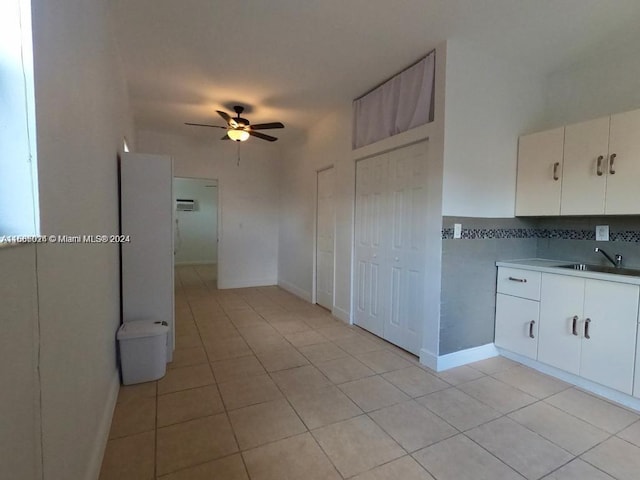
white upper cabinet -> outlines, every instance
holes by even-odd
[[[606,214],[640,214],[640,190],[638,186],[640,182],[640,110],[629,112],[613,115],[610,122],[609,156],[607,164],[607,171]]]
[[[543,215],[560,215],[560,208],[563,162],[564,127],[523,136],[519,138],[518,157],[517,192],[516,215],[520,216]]]
[[[562,183],[561,215],[571,215],[604,214],[606,183],[606,166],[609,138],[609,117],[567,126],[565,130],[564,151],[564,171]]]
[[[522,216],[569,215],[640,214],[640,189],[636,188],[640,180],[640,110],[636,110],[520,137],[517,180],[516,215]]]

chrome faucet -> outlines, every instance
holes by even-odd
[[[622,267],[622,262],[623,258],[622,255],[618,254],[615,255],[615,260],[611,258],[612,257],[608,254],[602,249],[598,247],[595,247],[594,252],[603,254],[616,268],[618,268]]]

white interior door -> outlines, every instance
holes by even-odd
[[[317,208],[316,231],[316,302],[320,305],[331,310],[333,306],[334,264],[334,248],[335,214],[334,201],[333,197],[335,169],[333,167],[320,171],[317,175]]]
[[[389,176],[390,228],[385,229],[391,233],[389,257],[389,270],[390,296],[389,315],[385,318],[384,338],[415,354],[419,354],[422,341],[422,326],[425,314],[424,304],[426,252],[426,141],[391,152],[389,159]]]
[[[427,205],[426,180],[427,142],[423,142],[358,162],[356,176],[355,281],[355,323],[362,327],[415,354],[419,353],[422,341],[422,330],[425,314],[424,300],[426,255],[426,209]]]
[[[382,284],[386,278],[382,270],[387,268],[387,255],[386,208],[388,157],[386,154],[357,162],[356,185],[355,244],[355,323],[377,335],[382,337],[387,294],[386,287]]]

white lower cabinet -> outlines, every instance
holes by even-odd
[[[639,286],[587,279],[585,287],[584,321],[580,375],[588,379],[631,395],[633,387],[639,293]]]
[[[539,301],[526,299],[499,293],[496,299],[496,317],[495,344],[500,347],[530,358],[536,359],[538,344]]]
[[[636,348],[638,344],[638,310],[640,294],[640,286],[636,285],[557,274],[542,273],[541,281],[539,311],[535,327],[531,330],[537,338],[528,343],[523,335],[517,335],[527,317],[535,316],[537,302],[509,296],[498,293],[496,304],[496,327],[495,342],[498,346],[624,393],[640,397],[640,373],[636,364]]]
[[[552,274],[542,274],[541,291],[540,335],[538,353],[538,360],[542,362],[628,394],[632,394],[633,386],[639,290],[638,286],[620,283]]]
[[[577,277],[544,274],[541,283],[541,309],[539,334],[541,342],[538,351],[538,360],[545,363],[576,375],[580,374],[581,336],[580,330],[584,301],[585,279]]]

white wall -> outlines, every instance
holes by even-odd
[[[174,199],[190,199],[195,201],[195,211],[176,211],[175,216],[176,221],[175,252],[175,261],[177,265],[213,264],[217,263],[217,180],[210,180],[183,178],[174,178],[173,185]]]
[[[37,373],[37,295],[35,266],[36,262],[35,248],[32,244],[18,247],[4,248],[0,247],[0,297],[2,304],[0,311],[0,323],[2,330],[0,337],[0,377],[3,387],[0,391],[0,413],[2,429],[0,427],[0,477],[31,480],[39,478],[40,468],[39,396],[40,388]]]
[[[279,175],[278,169],[280,150],[277,144],[250,140],[240,145],[241,164],[237,164],[238,145],[234,142],[218,140],[220,135],[188,137],[144,130],[137,132],[137,152],[167,154],[174,158],[174,175],[178,177],[211,178],[218,180],[219,204],[220,217],[218,223],[219,240],[218,249],[218,284],[220,288],[230,288],[276,284],[278,275],[278,201]]]
[[[350,129],[345,136],[344,123],[351,124],[351,104],[346,104],[343,108],[318,121],[299,144],[286,148],[281,165],[280,230],[278,281],[281,286],[308,300],[312,299],[314,250],[316,186],[316,172],[331,165],[335,166],[334,202],[336,215],[335,250],[335,313],[344,318],[349,316],[351,292],[351,260],[355,174],[355,164],[351,157],[351,142]]]
[[[527,72],[514,70],[511,66],[476,49],[470,44],[455,39],[447,41],[446,94],[445,109],[445,149],[443,189],[443,216],[496,217],[513,217],[515,212],[515,188],[518,136],[539,126],[542,118],[544,106],[544,78]]]
[[[35,111],[33,81],[33,54],[32,49],[30,4],[28,0],[3,0],[0,5],[0,235],[32,235],[38,233],[36,146]]]
[[[41,245],[23,246],[0,250],[1,278],[3,358],[12,371],[2,370],[2,387],[16,396],[1,417],[12,421],[0,430],[0,446],[14,441],[25,448],[9,459],[1,458],[3,478],[40,478],[40,465],[45,479],[97,479],[119,383],[115,355],[115,333],[119,324],[118,250],[116,245]],[[117,232],[117,153],[124,133],[132,140],[125,84],[112,35],[107,1],[90,2],[33,0],[35,94],[37,111],[37,140],[42,233],[96,234]],[[33,371],[39,354],[40,379]],[[41,405],[33,401],[34,390],[41,395]],[[38,317],[34,317],[34,305],[37,298]],[[34,318],[39,322],[39,330],[34,330]],[[19,419],[25,421],[21,427],[16,424]]]
[[[640,56],[637,52],[633,54],[618,54],[612,51],[611,54],[587,60],[551,74],[547,79],[545,89],[546,95],[545,127],[553,127],[640,108]]]

